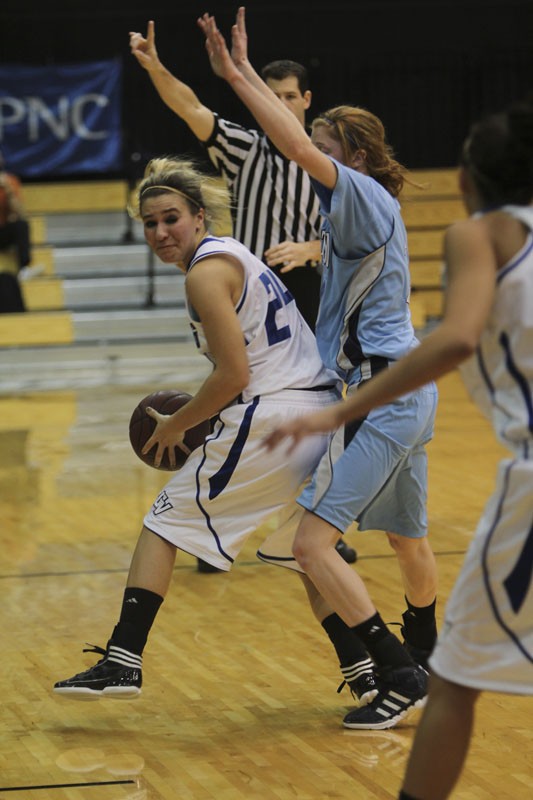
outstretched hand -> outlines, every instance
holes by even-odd
[[[239,68],[248,62],[248,41],[245,20],[245,9],[242,5],[237,11],[236,22],[232,27],[231,31],[232,39],[232,47],[231,56],[234,63]]]
[[[155,44],[155,28],[154,21],[150,20],[148,23],[146,39],[140,32],[130,32],[130,49],[132,53],[144,69],[148,71],[154,70],[159,64],[159,59]]]
[[[283,441],[287,439],[292,440],[287,452],[289,454],[293,452],[300,440],[307,436],[330,432],[335,430],[339,427],[338,410],[339,403],[334,405],[320,411],[303,416],[273,430],[263,441],[264,446],[269,450],[273,450],[277,446]]]
[[[185,445],[184,440],[185,431],[176,431],[170,422],[172,415],[165,415],[158,412],[150,407],[146,407],[146,414],[156,421],[156,427],[152,435],[146,442],[142,450],[142,454],[145,455],[157,444],[157,450],[154,459],[154,466],[158,469],[164,456],[165,450],[168,450],[169,465],[174,469],[176,465],[175,452],[174,448],[177,446],[189,456],[191,450]]]
[[[238,73],[237,67],[230,54],[224,38],[217,27],[215,17],[205,12],[198,20],[198,24],[206,38],[206,48],[212,69],[217,76],[229,81],[231,77]]]

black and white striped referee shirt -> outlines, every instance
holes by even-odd
[[[249,248],[256,256],[263,260],[265,251],[272,246],[286,240],[300,242],[319,239],[321,222],[319,211],[319,203],[308,176],[297,164],[286,159],[262,132],[245,128],[215,115],[215,125],[212,135],[205,143],[210,159],[227,181],[235,205],[234,214],[234,237]]]

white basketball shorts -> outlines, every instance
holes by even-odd
[[[277,426],[296,417],[315,411],[341,399],[336,389],[322,390],[288,390],[258,397],[247,403],[234,403],[221,412],[212,432],[203,445],[191,454],[184,465],[171,479],[158,496],[144,520],[145,527],[181,549],[223,570],[229,570],[247,538],[262,522],[294,500],[302,484],[315,468],[326,449],[329,437],[320,435],[305,438],[291,455],[287,455],[288,444],[283,443],[270,452],[263,445],[264,438]]]
[[[496,489],[487,504],[446,607],[443,629],[429,664],[436,674],[455,683],[477,689],[531,695],[533,691],[533,460],[504,460],[499,466]]]

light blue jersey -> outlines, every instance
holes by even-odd
[[[407,237],[398,201],[373,179],[335,162],[338,172],[337,183],[333,192],[314,180],[313,184],[319,198],[324,219],[322,233],[322,257],[323,271],[320,308],[316,330],[320,353],[325,364],[336,372],[348,385],[369,378],[383,358],[390,361],[399,359],[418,343],[411,322],[409,307],[410,280],[407,247]]]
[[[418,344],[410,318],[409,301],[410,283],[406,233],[398,202],[375,180],[335,162],[339,174],[333,191],[314,181],[323,216],[322,247],[323,272],[320,307],[316,331],[319,352],[326,366],[335,370],[353,392],[359,384],[404,355]],[[301,505],[343,532],[356,520],[360,530],[384,530],[412,538],[424,537],[427,531],[426,495],[427,491],[427,458],[425,445],[432,439],[437,400],[436,385],[430,384],[370,412],[365,418],[337,430],[309,485],[302,492],[298,500]]]

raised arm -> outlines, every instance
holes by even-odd
[[[217,27],[215,18],[206,13],[197,21],[206,37],[206,46],[213,72],[226,80],[255,118],[268,137],[288,159],[296,162],[311,176],[327,187],[333,189],[337,179],[337,171],[334,163],[314,146],[306,132],[296,118],[275,95],[253,68],[247,57],[247,40],[245,27],[244,8],[238,10],[236,23],[232,29],[232,54],[230,55],[224,39]]]
[[[211,135],[214,125],[214,114],[210,109],[203,105],[193,90],[187,85],[171,74],[160,61],[155,44],[155,26],[153,21],[149,21],[147,30],[146,39],[140,32],[130,32],[130,50],[140,64],[148,73],[158,93],[167,106],[187,124],[195,136],[201,141],[206,141]]]
[[[248,58],[248,39],[245,21],[245,8],[242,6],[237,10],[236,21],[231,30],[232,45],[231,54],[231,59],[245,78],[260,91],[263,92],[266,87],[268,95],[271,91],[254,68]],[[206,39],[206,49],[209,51],[208,41]],[[212,18],[214,24],[216,25],[214,18]]]

